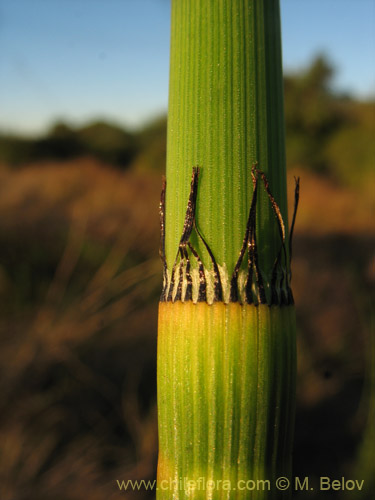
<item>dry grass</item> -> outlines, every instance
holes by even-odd
[[[292,211],[294,182],[293,177],[301,177],[301,197],[298,215],[298,231],[312,235],[319,236],[336,234],[347,235],[375,234],[375,219],[372,215],[375,211],[375,185],[365,193],[339,185],[325,176],[315,174],[305,169],[294,169],[288,172],[288,197],[290,214]]]
[[[148,498],[146,491],[119,493],[115,479],[153,478],[155,472],[156,444],[155,356],[156,344],[156,319],[161,269],[158,257],[158,204],[161,181],[159,175],[120,172],[88,159],[66,164],[31,165],[15,171],[0,168],[0,296],[1,300],[0,335],[1,398],[0,405],[0,500],[52,499],[57,500]],[[351,191],[341,189],[326,179],[301,172],[301,199],[294,250],[293,280],[299,318],[299,396],[296,449],[296,472],[301,476],[319,474],[337,477],[354,464],[364,422],[359,406],[364,377],[365,353],[369,334],[366,298],[375,278],[371,263],[375,238],[374,222],[368,214],[372,201]]]

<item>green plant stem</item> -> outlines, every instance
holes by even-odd
[[[171,57],[165,204],[161,202],[162,256],[164,263],[164,283],[159,310],[158,353],[158,401],[159,425],[158,500],[232,500],[285,498],[290,492],[280,493],[275,486],[276,476],[290,476],[295,394],[295,316],[292,296],[288,285],[289,265],[287,238],[286,187],[279,5],[277,0],[172,0]],[[249,481],[266,481],[264,488],[249,488]]]
[[[287,222],[283,102],[279,8],[277,0],[216,0],[198,0],[182,1],[172,1],[172,22],[167,152],[166,257],[169,270],[172,268],[183,226],[192,170],[192,166],[201,166],[201,173],[197,204],[197,224],[209,244],[218,264],[225,265],[229,273],[233,270],[243,238],[252,194],[251,166],[257,162],[260,169],[266,173],[274,196],[278,201],[284,221]],[[267,277],[272,267],[280,242],[273,212],[266,195],[263,191],[258,202],[257,232],[261,270]],[[205,266],[210,267],[209,259],[200,241],[195,240]]]
[[[212,305],[176,302],[161,304],[159,315],[158,368],[159,412],[159,460],[158,469],[159,499],[206,499],[210,498],[221,499],[280,498],[274,484],[278,476],[290,476],[290,466],[294,420],[293,414],[295,386],[295,316],[293,306],[277,307],[216,303]],[[264,486],[255,495],[250,481],[265,481]]]

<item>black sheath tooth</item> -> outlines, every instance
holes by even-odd
[[[253,289],[253,272],[255,266],[255,276],[257,281],[258,272],[256,255],[256,241],[255,237],[256,225],[256,204],[257,196],[258,195],[254,194],[252,207],[250,211],[250,227],[248,243],[248,269],[246,285],[246,293],[247,303],[251,304],[254,303],[253,294],[252,287]]]
[[[254,258],[255,278],[257,286],[258,302],[261,304],[266,304],[267,302],[262,276],[260,271],[258,258],[257,247],[256,243],[255,232],[254,233]]]
[[[167,301],[172,301],[181,300],[182,293],[183,271],[182,266],[180,266],[179,281],[176,294],[173,299],[173,295],[175,276],[175,272],[177,265],[179,262],[179,255],[182,261],[183,260],[187,245],[194,226],[196,203],[197,192],[199,171],[199,167],[194,167],[192,176],[190,192],[186,210],[183,229],[179,244],[179,246],[172,270],[172,274],[169,287]]]
[[[289,234],[289,283],[290,283],[292,276],[291,269],[292,249],[292,245],[293,235],[296,218],[298,208],[300,191],[300,179],[299,177],[295,178],[295,186],[294,207],[292,221]]]
[[[251,227],[249,236],[248,247],[248,266],[246,282],[245,286],[245,290],[246,302],[250,304],[254,303],[253,294],[253,281],[254,259],[254,247],[253,232],[254,230],[253,225],[253,221],[251,221]]]
[[[185,302],[192,300],[192,284],[190,283],[188,283],[186,289],[184,299]]]
[[[253,304],[254,302],[252,286],[253,288],[252,268],[251,271],[248,273],[245,286],[245,291],[246,303],[249,304]]]
[[[259,177],[262,181],[276,219],[281,242],[279,250],[272,269],[270,288],[270,305],[276,304],[281,305],[294,303],[292,292],[290,286],[291,273],[290,266],[292,251],[292,239],[299,198],[299,178],[296,178],[295,197],[294,209],[288,244],[289,248],[289,258],[288,260],[285,238],[285,226],[280,209],[271,192],[267,176],[254,164],[251,170],[253,186],[253,191],[245,233],[239,255],[230,280],[230,302],[240,302],[239,275],[246,250],[248,259],[247,274],[245,285],[245,302],[249,304],[267,304],[267,298],[262,275],[259,264],[256,236],[256,214]],[[160,301],[172,301],[181,300],[188,301],[193,299],[193,281],[191,273],[191,265],[188,249],[197,261],[199,277],[198,302],[207,301],[207,284],[203,262],[189,240],[194,229],[203,244],[211,260],[214,276],[213,290],[214,294],[214,302],[223,300],[224,295],[220,272],[215,258],[208,244],[197,226],[196,215],[196,206],[198,186],[199,168],[194,166],[192,176],[189,197],[186,210],[183,228],[176,257],[174,262],[170,279],[168,284],[167,265],[165,255],[165,193],[166,183],[164,179],[159,210],[161,235],[159,252],[163,263],[163,288]],[[182,294],[184,278],[184,272],[187,284],[183,299]],[[178,283],[174,294],[176,278]]]
[[[197,259],[199,276],[198,302],[203,302],[207,300],[207,286],[205,273],[203,264],[198,254],[189,241],[188,244],[190,250],[195,258]]]
[[[285,241],[285,227],[284,223],[280,209],[273,196],[270,189],[268,180],[266,176],[262,171],[258,170],[258,172],[261,177],[263,181],[266,192],[269,198],[276,218],[278,223],[278,226],[280,234],[282,241]]]
[[[274,263],[272,271],[270,287],[271,291],[271,304],[269,305],[275,305],[279,303],[280,301],[278,290],[280,288],[278,285],[278,278],[279,274],[278,272],[280,267],[281,251],[281,247],[280,249]]]
[[[257,178],[254,174],[252,169],[253,190],[253,194],[250,208],[244,237],[243,241],[235,267],[231,277],[230,300],[232,302],[239,302],[238,280],[238,276],[249,241],[250,235],[254,221],[253,222],[257,198]],[[248,272],[245,292],[246,294],[246,301],[250,304],[247,294],[249,277],[250,275],[249,268],[248,264]]]
[[[190,271],[190,261],[186,247],[184,247],[184,258],[186,263],[185,270],[186,277],[187,283],[185,294],[184,301],[187,301],[192,300],[192,277]]]
[[[294,303],[294,299],[291,287],[288,287],[287,294],[288,292],[288,305],[293,305]]]
[[[283,287],[281,290],[281,305],[285,305],[285,306],[289,305],[289,298],[287,290],[286,291]]]
[[[198,186],[199,168],[194,166],[193,170],[189,197],[186,210],[183,228],[179,244],[179,248],[174,262],[167,300],[170,301],[182,300],[183,272],[183,264],[185,264],[185,273],[187,284],[184,300],[192,300],[192,292],[193,284],[190,269],[191,266],[187,250],[187,246],[198,262],[199,280],[198,301],[207,301],[207,286],[203,264],[198,254],[189,241],[194,228],[202,241],[210,257],[213,264],[215,276],[214,287],[214,300],[222,300],[223,295],[221,281],[218,267],[211,250],[196,226],[196,203]],[[175,296],[173,297],[176,267],[180,261],[180,267],[179,280]]]
[[[181,258],[179,266],[179,277],[176,294],[173,300],[174,302],[178,300],[181,300],[182,296],[183,276],[183,271],[184,271],[183,267],[184,251],[182,246],[179,250]]]
[[[171,279],[169,284],[169,288],[167,297],[167,301],[172,301],[173,297],[173,295],[174,285],[175,279],[176,263],[173,267],[171,275]]]
[[[163,278],[163,283],[161,295],[159,301],[161,302],[165,302],[166,300],[166,288],[167,288],[165,280]]]
[[[233,274],[231,279],[230,288],[230,302],[238,302],[238,283],[237,276]]]
[[[223,301],[223,292],[220,274],[217,263],[211,250],[195,223],[195,228],[197,233],[199,237],[203,243],[210,257],[213,266],[214,272],[214,301]]]
[[[280,301],[278,291],[277,280],[278,282],[278,263],[279,255],[275,262],[273,269],[270,286],[271,294],[271,300],[270,305],[277,305]]]
[[[260,304],[266,303],[266,296],[264,288],[263,281],[260,270],[258,256],[256,238],[256,214],[257,192],[258,181],[257,176],[258,171],[253,165],[252,171],[252,175],[254,187],[254,190],[248,222],[249,229],[248,234],[248,273],[246,287],[247,291],[246,296],[248,303],[253,303],[252,288],[253,275],[255,274],[255,280],[257,291],[257,299]]]
[[[285,266],[288,266],[285,239],[285,225],[282,216],[281,211],[271,192],[268,180],[266,176],[263,171],[258,171],[263,181],[265,189],[269,199],[276,218],[278,228],[281,241],[281,245],[278,254],[275,264],[278,268],[281,264],[281,254],[284,254]],[[285,272],[285,278],[287,286],[288,286],[289,277],[287,272]],[[282,298],[280,299],[284,302],[283,293],[281,293]],[[272,284],[276,287],[276,282]],[[272,295],[272,289],[271,292]]]
[[[196,202],[198,185],[199,169],[198,167],[194,167],[192,176],[190,192],[186,211],[184,223],[183,230],[180,240],[180,246],[183,244],[187,244],[189,240],[194,226],[195,218]]]

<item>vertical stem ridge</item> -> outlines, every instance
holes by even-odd
[[[158,381],[159,435],[160,450],[158,470],[158,485],[165,479],[170,486],[168,490],[158,491],[158,498],[163,500],[192,498],[210,500],[247,499],[273,498],[274,492],[236,488],[238,481],[267,480],[273,485],[276,476],[289,476],[292,441],[294,401],[293,391],[295,363],[294,307],[263,306],[216,303],[212,305],[175,302],[177,303],[160,303],[158,352]],[[216,481],[214,489],[197,487],[199,478]],[[195,487],[189,492],[183,491],[184,479],[195,481]],[[223,489],[223,481],[229,482],[231,490]]]
[[[169,488],[159,487],[157,500],[245,500],[277,497],[277,492],[258,489],[240,489],[238,481],[269,480],[273,487],[276,475],[289,476],[294,416],[295,354],[295,328],[294,307],[279,299],[280,275],[288,276],[289,261],[281,246],[287,219],[279,8],[276,0],[172,0],[171,61],[167,152],[167,186],[165,202],[165,250],[168,273],[170,302],[160,302],[159,314],[158,367],[159,443],[158,485],[169,484]],[[224,298],[215,293],[215,280],[224,284]],[[200,478],[215,480],[213,488],[198,483]],[[188,280],[194,293],[184,295]],[[176,275],[170,275],[176,259]],[[185,481],[192,480],[195,486],[190,487]],[[254,190],[252,175],[258,186]],[[229,482],[230,488],[225,488],[223,482]]]
[[[280,200],[283,219],[287,220],[285,199],[286,193],[285,177],[276,173],[285,169],[283,120],[281,71],[280,38],[277,1],[249,0],[192,0],[173,2],[172,25],[178,24],[179,30],[172,29],[170,94],[169,105],[167,161],[168,186],[166,200],[166,257],[169,271],[173,265],[183,224],[185,206],[192,167],[198,166],[202,168],[197,204],[197,222],[219,265],[227,267],[229,274],[233,271],[243,237],[252,190],[251,165],[258,162],[259,168],[266,173],[276,200]],[[261,269],[266,276],[271,272],[279,244],[277,228],[266,194],[262,192],[258,202],[257,231]],[[213,267],[201,242],[193,235],[193,241],[206,269]],[[180,185],[179,197],[169,194],[175,192]]]

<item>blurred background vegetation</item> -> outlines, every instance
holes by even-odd
[[[55,123],[44,137],[28,138],[0,134],[0,393],[0,500],[146,499],[154,497],[154,492],[120,492],[115,480],[155,478],[157,448],[156,396],[155,392],[157,300],[161,289],[161,265],[158,258],[158,203],[166,152],[166,117],[161,117],[140,130],[131,131],[99,119],[79,128],[63,122]],[[293,204],[293,176],[301,175],[301,199],[294,244],[293,284],[297,306],[299,366],[294,474],[313,479],[323,476],[373,480],[374,406],[374,322],[371,298],[375,277],[375,244],[374,202],[375,184],[375,102],[358,100],[331,92],[332,66],[320,55],[301,72],[285,75],[285,102],[289,199]],[[351,498],[372,498],[371,491]],[[318,492],[308,492],[310,499],[320,498]],[[345,498],[330,492],[324,498]]]

